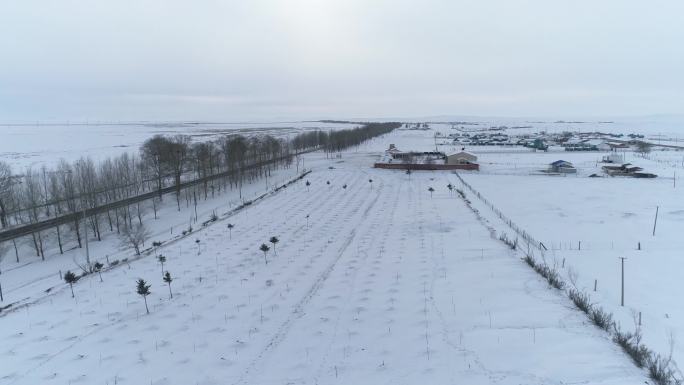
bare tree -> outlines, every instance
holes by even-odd
[[[6,162],[0,161],[0,224],[2,228],[8,227],[7,214],[7,206],[10,199],[12,181],[12,177],[11,168]]]
[[[146,240],[149,240],[150,234],[145,225],[141,224],[137,224],[132,226],[126,226],[121,232],[120,236],[121,244],[126,247],[131,246],[135,249],[136,255],[140,255],[141,247],[143,247]]]
[[[40,221],[41,217],[39,209],[43,201],[42,190],[39,175],[29,168],[25,172],[22,196],[25,202],[30,223],[35,223]],[[40,231],[36,233],[31,233],[36,255],[45,260],[42,236]]]
[[[5,256],[8,252],[10,248],[8,244],[4,243],[0,243],[0,277],[2,273],[2,262]],[[2,291],[2,285],[0,281],[0,302],[4,301],[4,299]]]

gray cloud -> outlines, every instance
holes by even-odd
[[[29,120],[134,120],[147,119],[242,120],[247,119],[425,115],[438,114],[521,115],[613,115],[643,113],[680,112],[684,101],[683,51],[684,29],[680,21],[684,4],[676,0],[647,2],[626,0],[587,1],[509,0],[472,1],[440,0],[411,1],[401,0],[265,0],[261,1],[99,0],[25,0],[0,4],[0,121]]]

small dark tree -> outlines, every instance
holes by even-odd
[[[229,231],[229,236],[231,240],[232,238],[232,230],[234,227],[234,225],[230,223],[226,225],[228,226],[227,227]]]
[[[429,187],[428,190],[430,193],[432,199],[432,195],[435,190],[433,189],[435,188]]]
[[[161,265],[162,276],[164,276],[164,264],[166,261],[166,257],[162,255],[159,255],[157,258]]]
[[[147,285],[145,281],[142,279],[138,279],[136,289],[136,293],[144,298],[144,301],[146,309],[147,314],[149,314],[149,309],[146,301],[146,297],[152,292],[148,289],[150,289],[151,285]]]
[[[269,241],[269,242],[273,244],[273,247],[274,253],[278,254],[277,253],[276,249],[276,245],[279,241],[279,240],[276,236],[272,236]]]
[[[76,281],[77,283],[78,277],[73,273],[74,272],[68,271],[64,274],[64,278],[65,282],[69,284],[71,289],[72,297],[73,298],[75,297],[73,289],[73,285]]]
[[[637,150],[639,153],[644,154],[650,153],[651,151],[652,144],[647,142],[642,141],[638,141],[636,144]]]
[[[100,280],[100,282],[104,282],[103,281],[101,274],[102,269],[104,266],[102,263],[98,262],[96,262],[93,266],[93,270],[98,273]]]
[[[271,249],[266,244],[262,244],[259,249],[261,251],[265,254],[264,255],[265,264],[267,264],[267,252]]]
[[[156,255],[157,248],[161,246],[162,244],[163,243],[158,241],[154,241],[153,240],[152,245],[155,249],[155,253]]]
[[[305,184],[307,187],[307,191],[309,191],[310,182],[307,180]]]
[[[169,289],[170,299],[174,298],[173,297],[171,289],[171,283],[173,280],[169,272],[167,271],[163,276],[163,280],[166,284],[167,283]]]

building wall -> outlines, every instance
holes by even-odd
[[[414,170],[479,170],[479,165],[474,163],[464,164],[416,164],[394,163],[375,163],[374,166],[376,168],[389,169],[398,169],[405,170],[407,169]]]

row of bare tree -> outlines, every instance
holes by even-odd
[[[54,238],[61,254],[65,249],[65,242],[72,239],[80,249],[85,235],[101,241],[103,231],[129,232],[135,220],[142,225],[145,207],[137,203],[86,216],[84,211],[159,190],[158,196],[150,202],[156,219],[158,204],[163,198],[162,189],[174,187],[177,208],[180,212],[182,196],[181,187],[183,182],[199,179],[203,182],[191,194],[185,193],[186,203],[198,199],[197,194],[203,194],[205,199],[223,190],[238,188],[242,197],[242,185],[260,178],[269,178],[273,169],[291,166],[295,153],[318,148],[333,152],[362,143],[366,139],[386,133],[401,125],[397,123],[369,123],[357,128],[330,132],[316,131],[299,134],[289,141],[267,135],[251,137],[228,135],[214,141],[192,143],[191,138],[185,135],[167,136],[157,135],[144,142],[137,155],[127,153],[96,163],[91,158],[83,158],[71,163],[61,159],[55,168],[50,169],[44,166],[39,170],[28,168],[21,175],[13,174],[10,166],[0,160],[0,225],[2,229],[29,224],[70,214],[77,218],[68,225],[55,225],[54,230],[36,231],[26,239],[35,251],[36,255],[44,259],[46,238]],[[18,261],[19,255],[16,239],[12,243]]]

